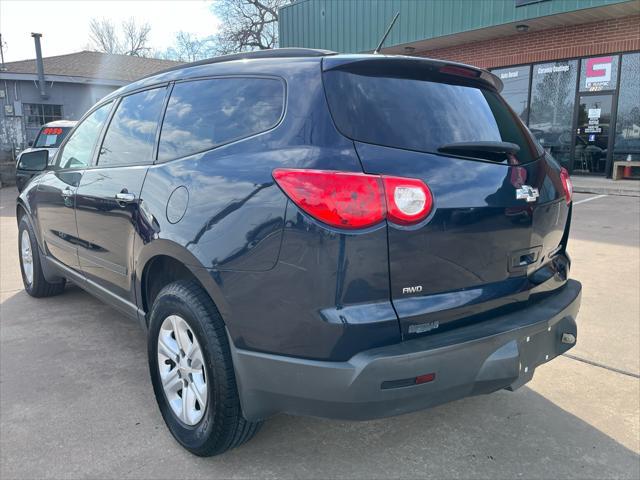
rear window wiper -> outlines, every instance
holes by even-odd
[[[446,144],[439,147],[438,151],[442,153],[447,153],[466,156],[485,158],[489,160],[504,160],[506,155],[511,154],[516,154],[521,148],[516,144],[509,142],[477,141],[479,142],[463,142]]]

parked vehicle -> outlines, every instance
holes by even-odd
[[[17,208],[21,267],[26,292],[37,298],[61,293],[68,279],[137,320],[148,333],[148,361],[155,395],[166,424],[179,443],[197,455],[216,455],[251,439],[265,419],[278,412],[344,419],[370,419],[406,413],[463,397],[519,387],[531,379],[536,368],[574,346],[582,285],[569,278],[568,243],[572,193],[570,177],[541,147],[500,96],[501,80],[485,70],[439,60],[383,55],[340,55],[321,50],[283,49],[226,56],[169,70],[119,89],[89,111],[61,146],[54,166],[38,175],[19,196]],[[36,172],[46,168],[46,155],[34,152],[23,155],[21,167]]]
[[[62,142],[67,135],[76,124],[76,121],[60,120],[47,123],[42,126],[34,141],[29,143],[29,147],[21,152],[16,161],[16,165],[20,165],[20,155],[40,149],[46,149],[49,153],[49,157],[52,161],[54,156]],[[34,176],[34,172],[29,172],[17,169],[16,172],[16,183],[18,191],[22,191],[26,183]]]

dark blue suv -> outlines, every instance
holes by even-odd
[[[531,379],[536,368],[574,346],[582,285],[568,278],[570,261],[566,251],[571,217],[571,182],[566,172],[543,149],[500,96],[501,81],[485,70],[438,60],[384,55],[341,55],[319,50],[283,49],[223,57],[166,71],[124,87],[99,102],[73,129],[48,167],[47,151],[23,154],[19,168],[34,175],[18,199],[19,247],[25,290],[34,297],[59,294],[68,279],[137,320],[148,333],[149,368],[157,402],[171,432],[185,448],[198,455],[215,455],[251,439],[265,418],[280,413],[360,420],[402,414],[466,396],[517,388]]]

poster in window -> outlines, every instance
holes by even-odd
[[[614,90],[617,80],[618,56],[604,56],[602,57],[595,57],[583,59],[581,63],[580,91],[591,91]]]

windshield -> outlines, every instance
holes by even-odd
[[[331,70],[324,73],[326,92],[331,112],[337,127],[346,136],[358,141],[392,147],[435,153],[442,147],[448,144],[482,142],[512,142],[520,148],[516,155],[519,162],[524,163],[535,160],[543,153],[535,144],[527,129],[497,92],[474,85],[466,85],[458,80],[451,83],[407,76],[377,75],[367,72],[340,70]],[[482,157],[482,153],[468,150],[463,156]]]
[[[55,148],[59,147],[62,141],[66,136],[71,129],[71,127],[44,127],[39,133],[35,141],[33,146],[37,148]]]

